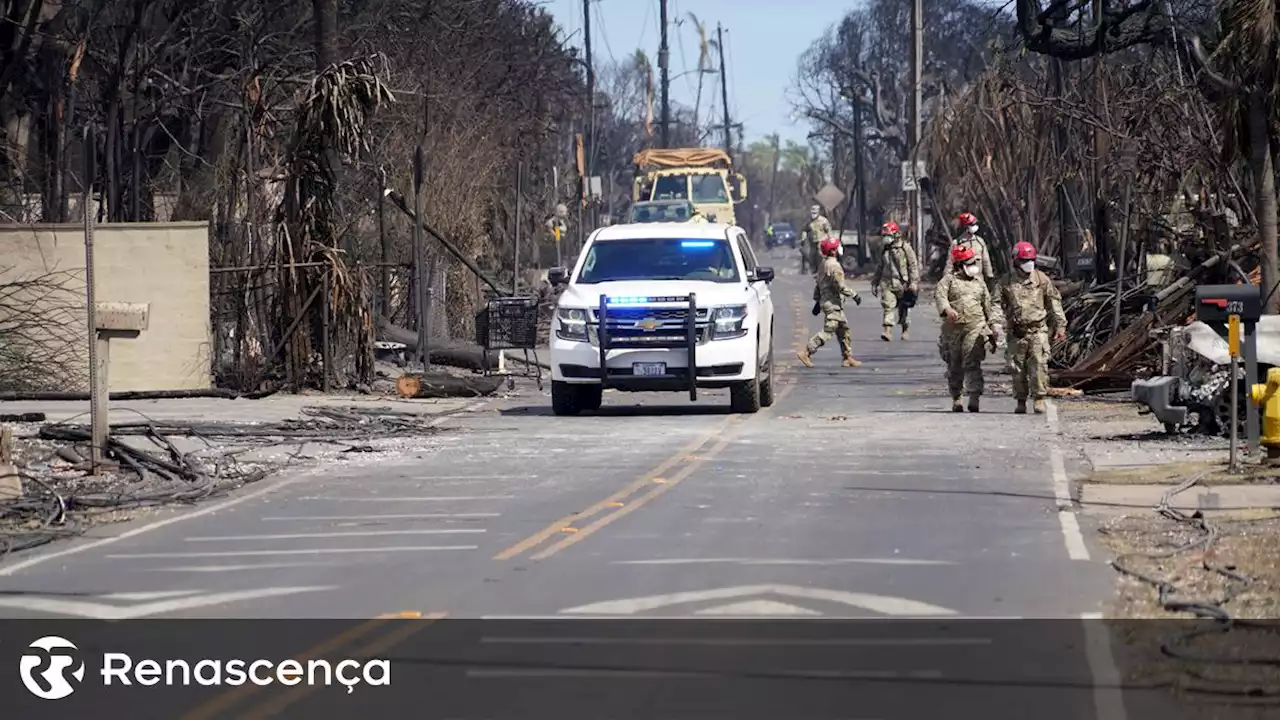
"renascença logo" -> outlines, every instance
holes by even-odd
[[[171,686],[271,685],[276,683],[288,686],[303,684],[328,686],[335,683],[346,687],[348,693],[352,693],[357,685],[390,686],[390,663],[384,659],[370,659],[362,662],[347,658],[335,663],[320,659],[312,659],[305,663],[291,659],[275,662],[263,659],[248,661],[240,659],[220,660],[204,659],[194,662],[178,659],[160,661],[152,659],[135,660],[129,654],[109,652],[102,654],[99,672],[104,687],[116,685]],[[85,679],[85,663],[79,658],[77,645],[59,636],[45,636],[30,644],[28,652],[21,657],[20,670],[23,683],[31,693],[42,699],[57,700],[71,695],[77,687],[68,680],[68,674],[79,684]]]
[[[20,662],[21,681],[30,692],[41,699],[52,700],[62,699],[72,694],[76,688],[67,678],[68,674],[79,684],[84,679],[85,665],[78,655],[78,647],[60,636],[45,636],[31,643],[27,653],[22,656]]]

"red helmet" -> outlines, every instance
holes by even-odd
[[[1030,242],[1022,241],[1015,244],[1013,249],[1015,258],[1021,261],[1031,260],[1035,260],[1037,256],[1037,252],[1034,246]]]
[[[819,248],[821,252],[824,256],[834,256],[838,254],[841,249],[842,244],[839,239],[832,237],[828,237],[821,241]]]
[[[896,222],[888,221],[882,225],[881,231],[883,235],[898,235],[900,231],[900,228]]]
[[[954,263],[963,263],[971,260],[975,258],[976,254],[973,248],[968,245],[957,245],[951,249],[951,258]]]
[[[966,227],[978,224],[978,220],[973,214],[965,212],[960,214],[958,217],[958,221],[961,227]]]

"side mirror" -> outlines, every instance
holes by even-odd
[[[747,181],[745,176],[740,173],[729,176],[729,183],[731,191],[731,199],[734,204],[739,204],[745,201],[748,195]]]
[[[551,285],[555,286],[567,284],[569,279],[569,272],[567,268],[563,267],[553,267],[548,270],[548,281]]]
[[[775,272],[773,268],[769,267],[757,267],[753,275],[753,281],[757,281],[769,283],[775,279]]]

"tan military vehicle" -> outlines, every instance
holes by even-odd
[[[636,174],[633,185],[633,203],[672,200],[686,200],[692,203],[708,221],[732,226],[738,224],[733,207],[747,198],[746,180],[741,174],[733,173],[731,159],[724,151],[712,148],[682,148],[678,149],[646,149],[636,154],[633,159]]]

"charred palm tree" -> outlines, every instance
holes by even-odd
[[[280,285],[284,290],[282,339],[285,343],[288,380],[295,391],[307,383],[312,361],[312,327],[304,320],[321,288],[317,287],[318,274],[296,265],[314,262],[324,263],[323,272],[333,272],[329,296],[323,299],[333,307],[364,307],[363,303],[346,303],[355,288],[334,237],[335,195],[338,174],[331,158],[353,158],[368,150],[368,129],[373,114],[379,107],[395,100],[378,73],[383,69],[380,56],[331,64],[314,78],[298,108],[294,134],[286,161],[284,194],[276,215],[276,225],[283,234],[285,261]],[[373,323],[357,319],[358,323],[371,328]]]

